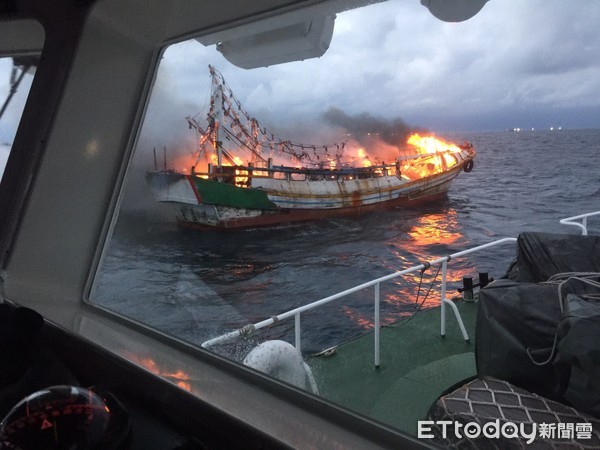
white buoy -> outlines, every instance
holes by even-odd
[[[255,369],[275,378],[303,389],[307,389],[307,378],[314,393],[318,393],[317,387],[311,370],[305,363],[301,354],[294,346],[284,341],[278,340],[271,340],[263,343],[254,348],[246,357],[243,361],[244,365]]]

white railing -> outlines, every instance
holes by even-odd
[[[440,264],[442,273],[441,288],[441,322],[440,327],[441,335],[445,337],[446,327],[446,306],[449,305],[453,311],[465,341],[469,341],[469,337],[457,307],[450,299],[446,298],[447,286],[447,268],[448,262],[455,258],[509,242],[514,243],[517,238],[504,238],[495,241],[432,260],[407,269],[390,274],[359,285],[300,307],[291,310],[256,323],[247,325],[241,328],[206,341],[201,346],[205,348],[224,343],[244,335],[248,335],[259,329],[267,327],[284,320],[294,317],[295,321],[295,347],[301,352],[301,314],[333,301],[373,286],[374,290],[374,363],[376,367],[380,366],[380,284],[407,274],[427,269],[431,266]]]
[[[308,304],[256,323],[247,325],[241,328],[206,341],[201,346],[205,348],[224,343],[244,335],[248,335],[259,329],[267,327],[284,320],[294,317],[295,321],[295,347],[301,352],[301,314],[305,312],[373,286],[374,290],[374,363],[377,368],[380,364],[380,287],[381,283],[421,270],[423,271],[434,265],[441,265],[442,278],[441,283],[441,318],[440,329],[441,335],[445,337],[446,327],[446,306],[451,306],[464,339],[468,341],[469,337],[457,307],[450,299],[446,298],[447,288],[447,265],[452,259],[502,244],[510,242],[515,243],[517,238],[504,238],[498,240],[426,262],[413,267],[378,278]],[[560,224],[576,226],[580,228],[583,235],[587,235],[587,218],[593,216],[600,215],[600,211],[596,211],[566,218],[560,220]]]
[[[588,234],[587,227],[587,218],[596,215],[600,215],[600,211],[596,211],[594,212],[586,213],[571,217],[565,218],[560,220],[560,224],[566,225],[570,225],[575,226],[580,228],[583,236]],[[577,222],[581,219],[581,223]]]

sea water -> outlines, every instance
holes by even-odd
[[[477,155],[473,172],[459,174],[445,200],[415,208],[400,208],[356,217],[332,219],[290,226],[238,231],[197,231],[178,228],[167,206],[146,201],[144,210],[123,208],[107,247],[92,296],[92,301],[179,338],[198,345],[207,339],[325,297],[378,277],[471,247],[532,230],[578,234],[578,229],[558,224],[558,219],[600,209],[600,130],[532,130],[517,132],[454,133],[441,136],[459,143],[469,141],[476,147]],[[305,353],[317,352],[369,331],[373,326],[373,287],[302,315],[302,342]],[[440,274],[437,266],[381,285],[381,310],[383,324],[405,320],[418,309],[439,306]],[[457,295],[463,276],[477,277],[479,272],[488,272],[494,279],[503,275],[514,256],[514,246],[507,245],[468,257],[454,260],[449,264],[450,296]],[[276,338],[294,341],[292,320],[281,323],[258,336],[259,340]],[[141,178],[127,183],[139,195],[151,197]],[[600,230],[600,217],[589,221],[591,233]],[[245,349],[238,349],[233,357],[243,357]]]

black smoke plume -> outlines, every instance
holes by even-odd
[[[408,126],[402,119],[398,118],[388,120],[376,117],[368,113],[362,113],[355,115],[350,115],[335,107],[330,107],[323,115],[324,120],[330,124],[341,127],[347,130],[352,137],[363,144],[376,138],[380,139],[387,144],[398,147],[404,147],[408,135],[421,130]]]

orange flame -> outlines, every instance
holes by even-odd
[[[421,136],[417,133],[408,136],[407,143],[416,147],[422,154],[428,153],[433,154],[445,152],[451,152],[458,153],[462,150],[457,145],[445,141],[434,136]]]
[[[403,164],[402,171],[403,175],[408,179],[413,180],[440,173],[458,164],[458,158],[452,154],[463,151],[457,145],[432,136],[421,136],[417,133],[408,136],[407,143],[415,148],[418,154],[425,156],[423,158],[408,160]]]
[[[372,163],[369,157],[363,148],[359,148],[357,151],[357,157],[360,161],[363,167],[368,167],[372,166]]]
[[[464,159],[457,155],[464,149],[455,144],[436,137],[432,135],[425,136],[415,133],[406,138],[407,147],[401,148],[378,141],[373,142],[368,151],[356,141],[346,142],[345,151],[335,159],[331,157],[323,158],[320,164],[321,168],[337,169],[339,164],[357,167],[366,167],[393,162],[398,160],[402,161],[401,172],[403,178],[412,181],[440,173],[459,164]],[[182,173],[189,173],[192,166],[196,176],[208,177],[208,162],[214,166],[218,164],[216,152],[202,151],[196,154],[190,153],[177,155],[168,166]],[[222,160],[222,166],[238,166],[235,171],[235,185],[242,187],[248,186],[250,182],[249,172],[240,168],[248,165],[233,150],[229,152],[229,158],[224,156]],[[292,162],[291,157],[285,158],[281,154],[274,163],[284,165],[299,164]],[[255,167],[254,176],[264,176],[265,173],[255,172],[262,166],[254,161]],[[204,164],[200,164],[197,158],[203,159]]]
[[[240,157],[233,155],[230,157],[232,158],[235,165],[242,166],[244,165],[243,161]],[[210,156],[211,163],[214,165],[218,165],[218,158],[216,153],[211,153]],[[222,166],[232,166],[233,164],[224,158],[223,158],[222,162]]]

